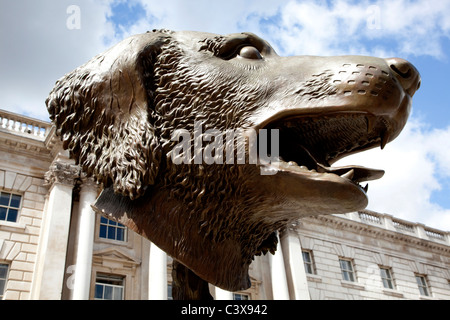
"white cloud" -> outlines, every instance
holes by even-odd
[[[134,0],[133,3],[140,3],[145,10],[145,17],[131,23],[129,27],[122,29],[121,38],[131,34],[143,32],[155,28],[165,28],[177,30],[197,30],[220,33],[228,33],[242,31],[252,31],[259,34],[274,44],[280,54],[315,54],[320,55],[359,54],[381,56],[402,56],[426,54],[441,58],[444,54],[441,46],[442,38],[450,38],[450,0],[430,1],[385,0],[360,2],[341,0],[331,2],[321,1],[276,1],[236,0],[222,1],[196,0],[191,1],[175,0],[156,1],[152,0]],[[2,44],[0,55],[0,67],[2,71],[0,82],[3,91],[0,97],[0,108],[21,112],[41,118],[47,118],[43,103],[55,80],[119,40],[112,22],[106,18],[111,15],[111,0],[94,1],[84,0],[75,2],[81,11],[81,29],[71,31],[65,26],[69,16],[66,10],[74,1],[66,0],[18,0],[1,3],[0,18],[0,37]]]
[[[375,55],[384,57],[397,56],[429,55],[438,58],[442,58],[444,54],[441,44],[441,39],[450,37],[450,24],[447,19],[450,14],[450,1],[446,0],[437,2],[423,1],[390,0],[370,1],[357,1],[339,0],[331,2],[306,0],[308,1],[291,1],[281,8],[279,19],[269,29],[271,33],[267,35],[278,43],[282,43],[281,49],[284,54],[302,54],[325,55],[351,54]]]
[[[147,14],[146,19],[142,19],[135,24],[131,29],[132,33],[140,32],[157,28],[169,29],[178,31],[185,30],[200,31],[223,34],[245,31],[249,31],[247,28],[250,16],[255,16],[259,18],[269,16],[275,13],[287,0],[274,1],[270,0],[234,0],[222,1],[200,0],[182,1],[184,0],[165,0],[164,3],[154,0],[138,0],[145,9]]]
[[[427,130],[418,119],[412,118],[398,138],[386,146],[384,150],[375,149],[347,157],[334,164],[338,166],[345,164],[361,165],[386,170],[385,176],[379,180],[369,182],[369,209],[380,212],[391,214],[397,217],[415,222],[419,222],[440,229],[450,230],[450,210],[442,207],[431,201],[432,193],[441,189],[444,181],[450,179],[450,148],[446,147],[450,145],[450,127],[444,130]]]
[[[0,11],[0,39],[2,43],[0,53],[0,69],[3,73],[0,77],[0,86],[2,90],[0,97],[0,108],[5,109],[43,119],[48,119],[47,113],[44,102],[49,92],[57,79],[85,62],[93,56],[105,49],[104,37],[112,32],[112,26],[107,22],[105,14],[109,9],[108,3],[88,0],[76,1],[77,5],[80,9],[80,29],[68,29],[67,20],[71,18],[72,12],[67,13],[67,8],[74,3],[69,0],[54,1],[50,0],[35,1],[31,0],[18,0],[16,1],[2,1]]]

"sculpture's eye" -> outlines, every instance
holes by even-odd
[[[263,59],[263,58],[259,50],[252,46],[245,46],[240,49],[238,56],[239,57],[247,59]]]

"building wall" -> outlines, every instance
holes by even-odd
[[[51,155],[44,143],[45,130],[50,128],[49,124],[32,119],[20,118],[29,122],[32,130],[29,134],[27,125],[27,131],[22,131],[22,122],[17,121],[16,115],[4,112],[0,114],[0,191],[21,196],[21,204],[17,222],[0,221],[0,263],[9,265],[7,285],[4,294],[4,299],[29,299],[35,265],[37,248],[45,201],[48,190],[44,184],[44,175],[50,165]],[[15,120],[10,122],[6,120],[11,119]],[[34,128],[38,130],[35,135]],[[15,126],[10,126],[13,122]]]
[[[36,251],[39,239],[39,234],[46,190],[43,184],[43,179],[36,178],[9,171],[0,170],[0,190],[21,195],[23,199],[20,212],[17,223],[0,221],[0,263],[5,263],[9,264],[9,279],[5,294],[6,299],[28,299],[29,295],[36,256]]]
[[[310,250],[314,256],[315,273],[307,275],[310,294],[312,299],[450,299],[450,255],[448,243],[448,234],[441,240],[420,238],[416,235],[405,234],[396,230],[389,230],[381,226],[355,218],[358,214],[340,215],[302,219],[296,230],[301,243],[302,249]],[[354,282],[343,280],[339,262],[340,258],[352,260],[356,278]],[[394,289],[388,289],[383,287],[380,275],[380,267],[389,268],[394,279]],[[425,276],[429,286],[430,296],[421,296],[416,282],[415,275]],[[370,212],[372,216],[393,220],[390,216]]]

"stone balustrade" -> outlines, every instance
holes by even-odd
[[[397,218],[391,215],[379,213],[368,210],[362,210],[362,211],[350,213],[343,215],[339,215],[339,216],[348,218],[352,220],[386,229],[408,235],[417,237],[418,238],[443,244],[450,245],[450,232],[431,228],[420,223],[415,223]]]
[[[0,109],[0,131],[4,131],[18,135],[35,139],[42,141],[44,141],[49,133],[52,126],[50,122],[43,121],[32,118],[26,116],[20,115]]]

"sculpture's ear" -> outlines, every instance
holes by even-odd
[[[150,32],[131,37],[121,42],[104,53],[97,56],[57,81],[46,102],[50,117],[57,127],[57,132],[62,138],[64,148],[70,150],[71,154],[87,174],[93,176],[106,187],[112,184],[115,191],[134,199],[143,194],[146,186],[154,183],[157,175],[161,158],[160,144],[155,134],[154,121],[155,115],[152,101],[153,83],[153,63],[164,44],[168,42],[170,37],[167,33]]]

